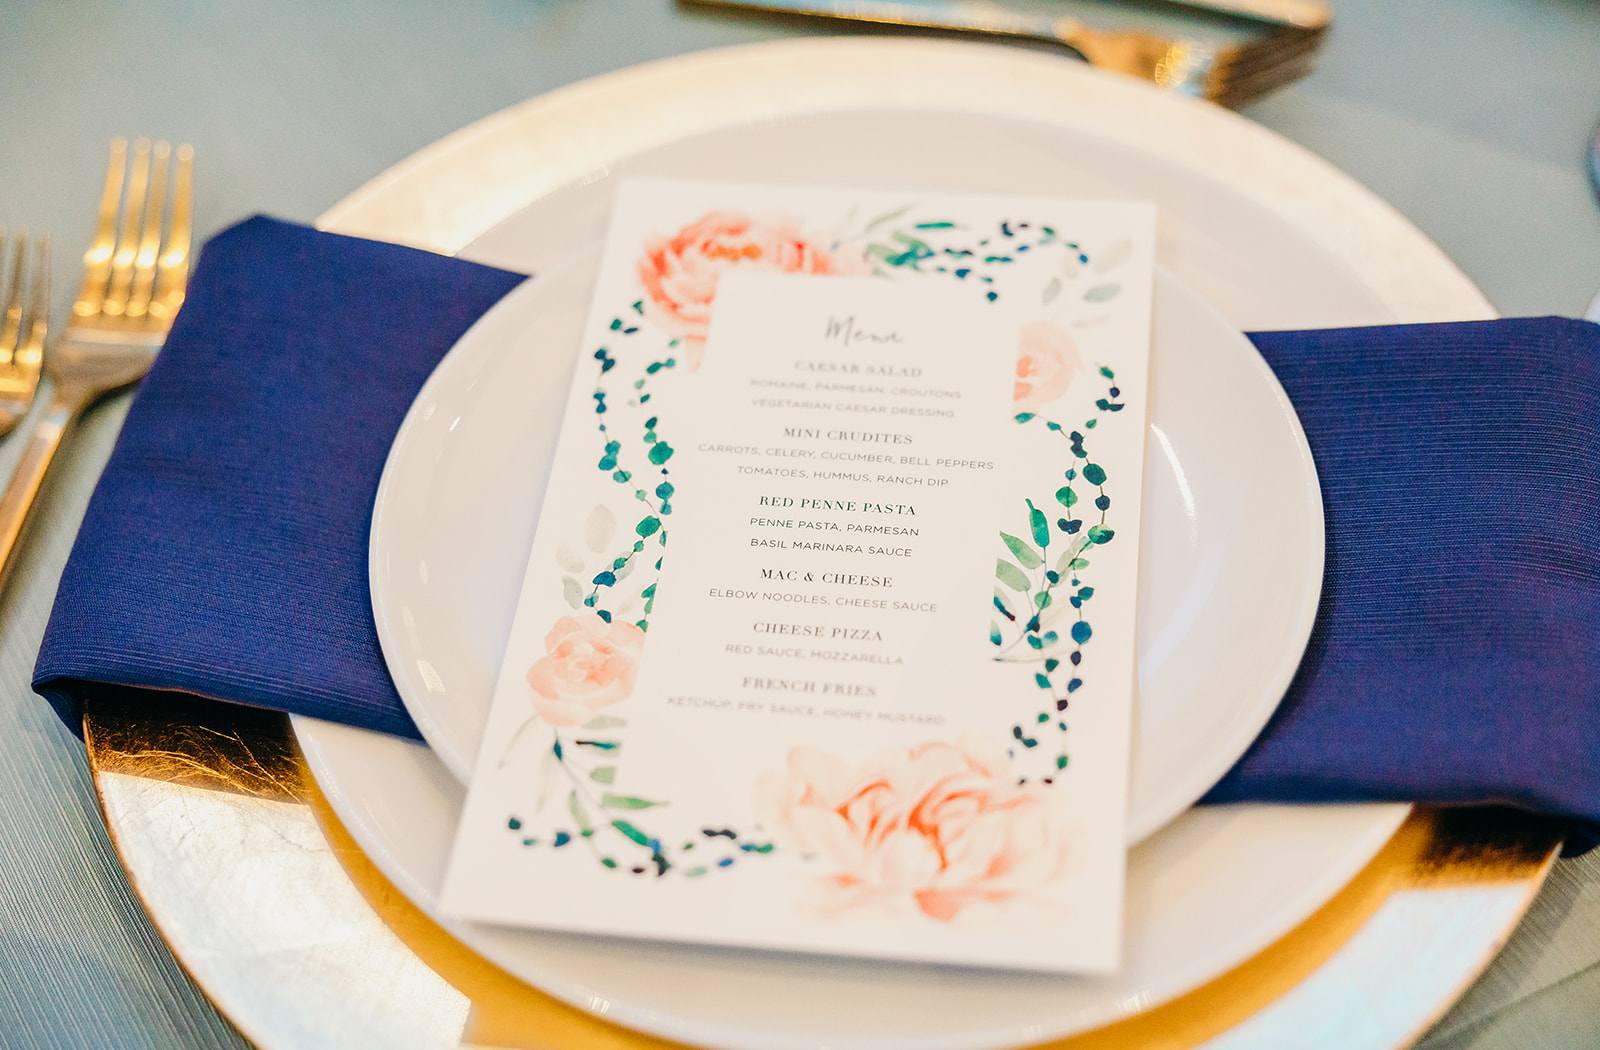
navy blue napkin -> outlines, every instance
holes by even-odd
[[[1309,441],[1322,489],[1327,540],[1324,586],[1312,637],[1296,677],[1269,726],[1205,801],[1424,801],[1436,803],[1503,803],[1577,820],[1568,850],[1593,846],[1600,827],[1600,327],[1584,320],[1536,319],[1251,334],[1292,400]]]
[[[387,452],[412,400],[442,356],[470,325],[525,277],[414,249],[410,249],[256,217],[217,235],[203,249],[192,276],[188,299],[132,406],[68,559],[35,669],[34,687],[76,728],[79,702],[98,683],[187,692],[418,737],[381,658],[367,583],[367,544],[372,509]]]
[[[1328,541],[1326,583],[1310,648],[1284,703],[1256,745],[1207,797],[1208,802],[1384,800],[1513,804],[1600,829],[1600,420],[1600,327],[1547,318],[1252,335],[1298,409],[1322,478]],[[200,256],[186,307],[131,410],[65,570],[33,683],[75,725],[79,699],[100,684],[181,691],[416,736],[385,669],[370,609],[365,559],[371,510],[386,454],[407,407],[438,360],[473,321],[523,278],[428,253],[256,218],[215,237]]]

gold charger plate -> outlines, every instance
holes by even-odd
[[[285,717],[180,697],[157,724],[132,700],[109,690],[86,705],[85,740],[106,819],[130,878],[181,963],[245,1034],[263,1047],[666,1047],[668,1042],[624,1030],[528,987],[469,952],[408,903],[356,848],[312,782]],[[453,252],[514,210],[556,188],[651,146],[730,124],[872,105],[938,105],[1045,121],[1067,100],[1082,124],[1108,138],[1137,142],[1249,194],[1366,276],[1403,321],[1493,316],[1476,287],[1404,219],[1326,163],[1241,118],[1210,107],[1151,109],[1135,85],[1044,56],[936,42],[814,40],[732,49],[655,63],[553,92],[462,130],[385,173],[322,217],[322,227]],[[1547,823],[1485,811],[1417,812],[1347,889],[1264,953],[1177,1000],[1050,1046],[1234,1050],[1299,1045],[1388,1048],[1410,1042],[1457,996],[1498,950],[1535,895],[1560,845],[1557,830]],[[730,77],[760,88],[729,93]]]
[[[480,959],[415,908],[364,856],[338,821],[309,774],[285,716],[188,697],[173,697],[169,722],[148,718],[148,699],[107,691],[86,703],[84,726],[89,760],[108,826],[135,888],[180,962],[246,1036],[264,1047],[496,1047],[547,1050],[662,1050],[677,1044],[619,1027],[553,999]],[[1498,951],[1542,884],[1560,847],[1560,831],[1554,823],[1497,809],[1418,810],[1355,879],[1301,925],[1253,959],[1177,999],[1103,1028],[1047,1044],[1039,1050],[1227,1050],[1284,1045],[1272,1033],[1294,1034],[1297,1046],[1406,1046],[1431,1024]],[[1352,1043],[1352,1017],[1369,1038]]]

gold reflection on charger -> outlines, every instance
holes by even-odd
[[[267,799],[306,806],[314,814],[329,847],[360,894],[404,946],[472,1003],[461,1040],[463,1046],[571,1050],[664,1050],[681,1045],[614,1025],[536,990],[474,954],[404,898],[355,844],[311,779],[285,716],[169,694],[159,700],[168,723],[147,718],[151,697],[128,689],[100,694],[87,704],[83,723],[91,767],[103,792],[107,774],[181,784],[241,799]],[[1042,1050],[1188,1050],[1240,1024],[1301,983],[1344,945],[1399,891],[1513,885],[1531,899],[1559,848],[1559,828],[1551,822],[1500,809],[1418,809],[1359,875],[1300,926],[1246,963],[1177,999],[1092,1031],[1041,1045]]]

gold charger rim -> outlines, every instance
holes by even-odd
[[[85,701],[85,747],[108,827],[136,890],[181,964],[226,1013],[237,989],[217,988],[158,899],[163,872],[138,863],[131,839],[149,834],[125,807],[132,796],[144,807],[175,807],[203,796],[209,804],[230,807],[247,820],[257,802],[290,808],[310,828],[367,908],[396,937],[398,949],[437,975],[468,1002],[458,1044],[467,1047],[538,1047],[544,1050],[664,1050],[685,1045],[617,1025],[533,988],[477,955],[410,903],[357,846],[317,787],[285,716],[191,697],[171,698],[181,717],[165,723],[147,717],[149,696],[112,693]],[[1449,996],[1418,1005],[1409,1030],[1394,1046],[1404,1045],[1424,1031],[1495,954],[1542,884],[1560,848],[1560,832],[1552,821],[1503,810],[1444,810],[1418,807],[1374,859],[1343,890],[1293,930],[1250,959],[1182,996],[1144,1010],[1130,1003],[1130,1015],[1108,1025],[1033,1046],[1032,1050],[1187,1050],[1223,1036],[1306,985],[1399,895],[1490,889],[1503,899],[1477,944],[1477,956],[1462,967]],[[260,856],[212,857],[217,868],[255,866]]]

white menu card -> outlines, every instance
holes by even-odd
[[[1132,702],[1136,578],[1155,211],[1144,203],[629,179],[619,189],[546,497],[444,889],[444,908],[471,920],[617,935],[971,965],[1107,973],[1119,963]]]

